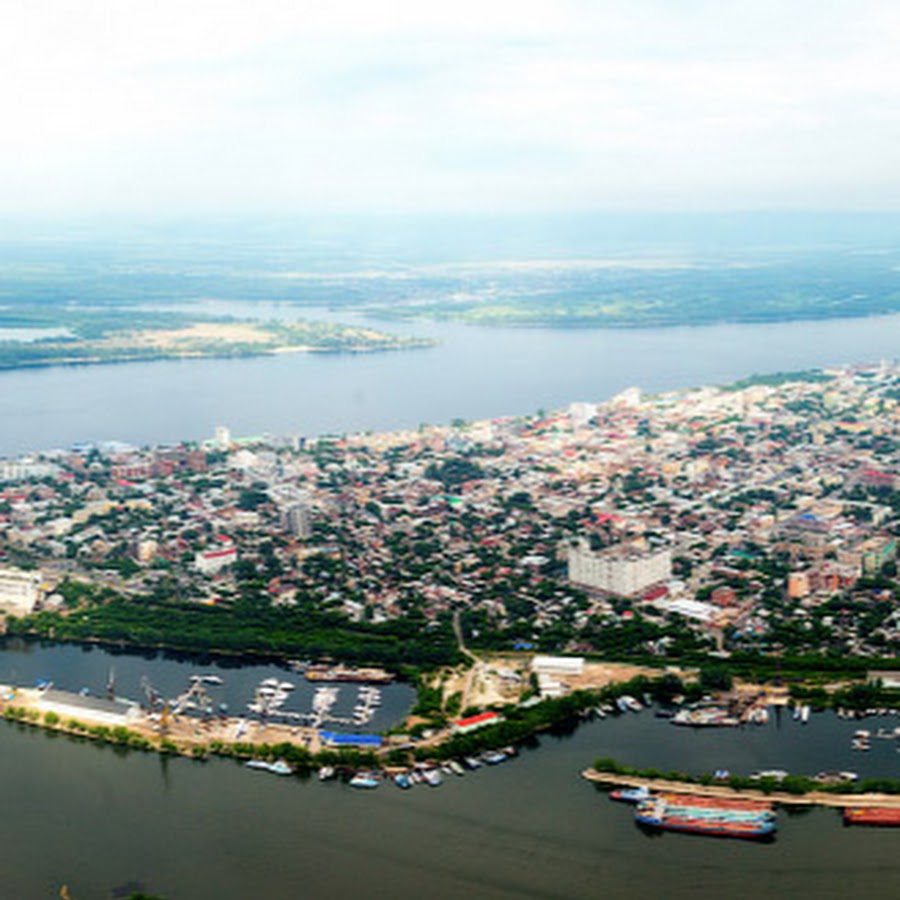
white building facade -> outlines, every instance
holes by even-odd
[[[641,550],[629,545],[618,546],[599,551],[591,551],[583,540],[579,545],[568,549],[568,576],[570,581],[579,586],[619,596],[629,597],[636,596],[654,584],[668,581],[671,577],[671,551],[667,548],[652,550]]]

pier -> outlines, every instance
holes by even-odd
[[[655,779],[602,772],[589,768],[582,772],[582,777],[595,783],[614,787],[644,787],[651,791],[686,794],[719,798],[742,798],[750,800],[774,802],[783,805],[806,806],[820,806],[838,808],[857,806],[874,807],[889,809],[900,809],[900,796],[878,793],[857,793],[839,794],[821,791],[813,791],[799,795],[781,791],[768,792],[751,789],[734,789],[724,785],[709,785],[661,779]]]

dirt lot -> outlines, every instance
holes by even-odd
[[[443,674],[443,689],[445,701],[458,692],[462,696],[461,709],[499,705],[518,701],[526,689],[530,687],[531,657],[525,654],[484,656],[472,668],[454,670]],[[638,676],[659,677],[666,671],[672,671],[684,680],[691,680],[695,674],[688,670],[665,670],[619,663],[586,662],[582,674],[577,676],[559,675],[553,678],[571,690],[588,689],[599,689],[611,684],[626,682]]]
[[[180,329],[143,331],[132,334],[129,342],[141,346],[149,346],[169,350],[196,343],[208,343],[212,342],[240,344],[272,342],[272,335],[262,329],[246,323],[197,323]]]

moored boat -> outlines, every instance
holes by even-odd
[[[635,804],[649,799],[651,795],[648,788],[643,786],[635,788],[626,788],[616,789],[610,792],[610,799],[621,802]]]
[[[245,763],[245,767],[263,771],[267,771],[279,775],[288,775],[293,774],[294,769],[283,760],[280,759],[274,762],[269,762],[261,760],[250,760]]]
[[[380,781],[375,773],[363,771],[355,774],[351,779],[349,783],[350,787],[365,789],[373,789],[379,787]]]
[[[670,803],[663,797],[657,797],[639,804],[636,809],[635,822],[642,827],[660,831],[671,831],[715,837],[761,840],[772,839],[777,828],[774,813],[769,809],[738,809],[730,807],[699,805],[685,805],[700,798],[690,798],[685,795],[680,803]],[[706,800],[718,798],[702,798]]]
[[[859,807],[846,807],[843,811],[843,820],[845,824],[850,825],[855,824],[888,827],[900,827],[900,808],[890,808],[857,806]]]
[[[498,751],[486,751],[481,756],[481,760],[489,765],[495,765],[504,762],[507,758],[505,753]]]
[[[317,682],[358,682],[380,684],[388,684],[394,680],[394,675],[382,669],[371,667],[361,668],[339,665],[313,665],[307,667],[304,673],[307,680]]]

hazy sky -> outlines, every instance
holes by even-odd
[[[900,3],[895,0],[620,0],[392,0],[4,0],[0,6],[0,212],[301,212],[333,210],[757,209],[761,208],[900,209]]]

